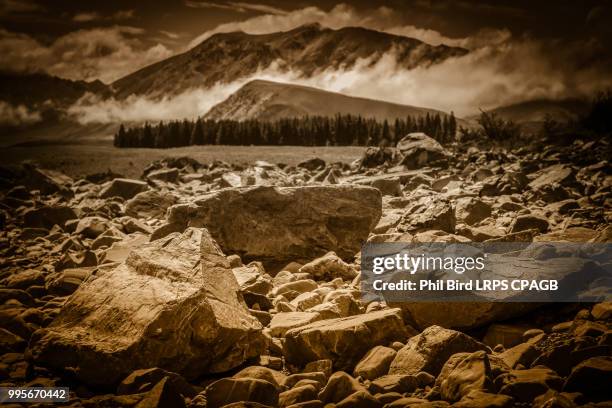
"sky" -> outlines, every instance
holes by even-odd
[[[344,1],[263,1],[184,0],[162,1],[121,0],[87,1],[0,0],[0,70],[27,72],[43,72],[72,80],[101,81],[108,84],[145,66],[185,51],[218,32],[242,31],[257,34],[289,30],[301,25],[316,22],[333,29],[349,26],[358,26],[415,38],[434,45],[443,44],[468,48],[470,54],[435,65],[407,72],[394,64],[393,55],[386,56],[374,66],[359,65],[348,72],[324,72],[313,78],[299,78],[299,73],[281,73],[269,70],[260,73],[267,79],[281,79],[354,95],[469,114],[485,108],[537,98],[554,98],[583,97],[612,84],[612,1],[528,0],[421,0],[389,1],[366,0]],[[138,100],[130,106],[105,101],[106,111],[95,105],[96,112],[104,115],[128,114],[134,106],[146,107],[134,112],[134,119],[165,119],[185,109],[170,100],[159,106],[158,101]],[[238,82],[222,89],[181,95],[175,99],[186,106],[198,106],[191,114],[196,116],[239,86]],[[142,112],[153,115],[157,107],[164,115],[141,117]]]

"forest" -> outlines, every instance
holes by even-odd
[[[122,124],[114,137],[114,146],[119,147],[167,148],[194,145],[284,145],[307,146],[364,146],[393,145],[407,133],[420,131],[424,132],[442,143],[452,140],[457,130],[457,121],[452,111],[450,115],[440,114],[428,114],[421,116],[410,116],[390,122],[352,115],[337,115],[332,117],[320,116],[310,116],[281,119],[273,121],[251,120],[240,121],[203,119],[161,122],[155,125],[148,123],[127,128]]]

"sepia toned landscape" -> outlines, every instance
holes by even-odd
[[[612,55],[611,6],[605,2],[415,1],[397,2],[245,2],[190,0],[175,2],[45,2],[33,0],[0,0],[0,315],[0,405],[10,407],[50,406],[48,402],[10,400],[4,389],[68,387],[69,398],[53,405],[72,407],[280,407],[284,408],[347,407],[604,407],[612,405],[612,306],[610,253],[612,206]],[[520,251],[505,254],[559,264],[558,277],[583,295],[580,302],[425,302],[414,299],[369,298],[363,291],[362,247],[375,243],[452,244],[521,242]],[[592,244],[603,252],[587,262],[573,263],[578,255],[560,249],[554,243],[573,243],[586,253]],[[517,267],[508,273],[519,280],[535,273]]]

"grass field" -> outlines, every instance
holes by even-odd
[[[195,146],[167,149],[150,149],[142,148],[122,149],[116,148],[109,144],[50,144],[42,146],[36,146],[0,148],[0,156],[2,165],[17,164],[23,161],[31,161],[38,164],[42,167],[61,171],[73,177],[78,178],[90,174],[105,171],[109,169],[126,177],[135,178],[140,176],[145,166],[152,161],[166,157],[189,156],[203,163],[221,160],[231,163],[247,164],[259,160],[294,165],[305,159],[318,157],[328,162],[350,162],[361,156],[364,147],[312,147],[290,146]]]

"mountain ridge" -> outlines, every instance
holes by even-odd
[[[408,69],[437,63],[451,57],[463,55],[469,52],[462,48],[443,45],[433,46],[416,39],[358,27],[345,27],[335,30],[317,25],[304,25],[288,31],[263,34],[248,34],[243,32],[219,33],[213,35],[187,51],[138,70],[112,83],[112,87],[118,97],[126,97],[132,94],[159,97],[178,94],[190,89],[210,87],[218,83],[227,83],[246,78],[275,63],[281,72],[292,71],[306,77],[327,69],[352,68],[359,60],[374,63],[388,52],[395,52],[398,65]]]
[[[308,86],[264,80],[254,80],[247,83],[223,101],[214,106],[205,114],[203,118],[221,120],[225,119],[236,120],[257,119],[266,121],[289,117],[316,116],[332,116],[336,114],[349,114],[375,118],[379,120],[392,120],[409,116],[423,116],[427,114],[446,114],[438,110],[401,104],[372,99],[352,96]]]

